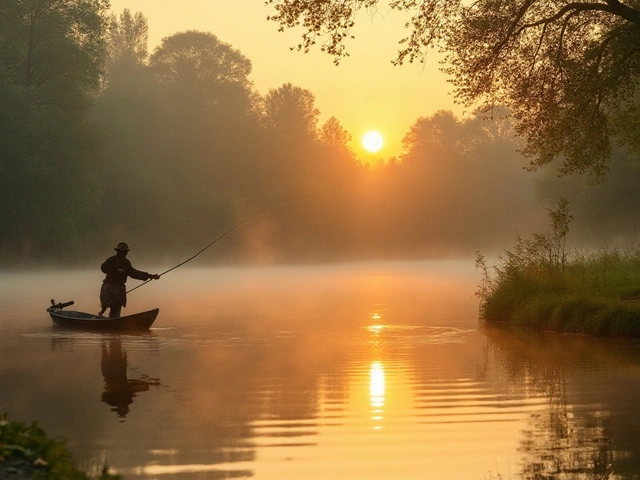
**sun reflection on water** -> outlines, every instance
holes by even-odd
[[[371,325],[367,327],[369,331],[373,333],[374,335],[378,335],[381,332],[384,327],[383,325],[379,324],[375,325]]]
[[[377,424],[373,427],[380,430],[381,426],[377,423],[384,419],[385,391],[386,387],[385,380],[385,375],[383,365],[379,362],[375,361],[371,363],[370,372],[370,403],[372,411],[372,415],[371,419]]]
[[[370,392],[371,406],[375,408],[380,408],[384,407],[385,391],[385,378],[384,369],[380,362],[372,362],[370,372]]]
[[[383,364],[378,360],[373,360],[369,370],[369,398],[371,410],[371,419],[374,423],[373,429],[379,430],[383,427],[379,423],[384,419],[385,391],[386,387],[385,378],[385,374]],[[377,358],[379,351],[381,336],[384,326],[381,322],[382,316],[378,311],[374,311],[370,317],[375,323],[367,327],[372,336],[370,343],[374,348],[374,354]]]

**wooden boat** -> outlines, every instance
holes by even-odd
[[[52,300],[52,306],[47,309],[55,325],[62,327],[95,330],[139,331],[148,330],[156,319],[159,313],[158,307],[152,310],[114,318],[110,318],[88,313],[75,311],[61,311],[64,307],[73,304],[73,302],[55,304]]]

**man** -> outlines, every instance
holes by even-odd
[[[98,315],[101,316],[109,308],[109,318],[116,318],[120,316],[122,307],[126,307],[126,289],[125,284],[128,277],[140,280],[159,279],[159,275],[137,270],[132,266],[131,262],[127,259],[127,255],[130,249],[126,243],[121,242],[114,249],[117,253],[113,256],[108,258],[101,266],[101,271],[107,275],[103,281],[100,293],[101,310]]]

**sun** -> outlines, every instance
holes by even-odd
[[[362,145],[367,151],[371,153],[375,153],[379,151],[382,147],[384,143],[384,140],[381,134],[377,131],[372,130],[366,133],[362,138]]]

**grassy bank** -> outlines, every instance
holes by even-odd
[[[0,478],[10,480],[44,479],[49,480],[88,480],[95,478],[102,480],[120,480],[119,476],[109,474],[106,466],[102,467],[96,474],[91,476],[79,470],[75,465],[70,452],[62,440],[50,439],[42,429],[35,422],[30,425],[19,422],[8,420],[6,413],[0,416]]]
[[[500,256],[494,267],[488,267],[482,254],[478,253],[476,264],[483,274],[477,293],[481,301],[481,319],[487,322],[502,322],[534,329],[600,335],[640,337],[640,248],[636,246],[567,253],[565,249],[568,226],[572,218],[568,213],[568,204],[561,201],[557,211],[550,210],[551,224],[548,233],[534,234],[531,239],[517,238],[514,248]]]

